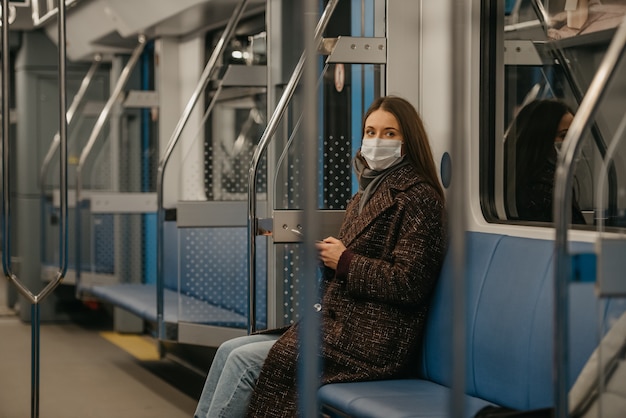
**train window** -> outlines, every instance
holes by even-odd
[[[317,207],[323,211],[344,211],[357,186],[353,181],[352,159],[361,144],[362,120],[365,111],[373,99],[381,95],[381,80],[384,73],[384,65],[331,63],[324,65],[320,80],[320,105],[323,109],[318,132],[318,184]],[[308,158],[301,130],[302,125],[297,123],[304,98],[300,94],[286,113],[289,121],[289,134],[282,138],[284,143],[277,147],[275,169],[275,174],[268,180],[275,195],[274,205],[276,209],[289,211],[302,209],[306,190],[304,186],[303,159]],[[304,246],[299,243],[288,243],[275,247],[283,291],[279,294],[281,311],[277,313],[280,323],[286,324],[296,322],[306,310],[301,303],[301,295],[298,290],[301,286],[302,268],[305,259]],[[302,231],[315,239],[322,239],[328,233],[320,231]]]
[[[248,172],[250,164],[257,142],[262,136],[265,125],[265,112],[266,100],[263,88],[243,92],[242,96],[230,97],[217,102],[211,115],[208,127],[208,133],[205,137],[205,192],[208,200],[236,200],[243,201],[247,200],[248,184]],[[265,174],[259,176],[258,189],[262,194],[265,190]],[[262,166],[261,173],[266,173]]]
[[[207,89],[205,102],[207,107],[204,123],[203,159],[204,173],[202,192],[198,184],[190,195],[200,195],[196,200],[221,201],[243,201],[247,200],[249,165],[256,146],[263,133],[266,122],[266,78],[264,70],[266,63],[266,35],[262,14],[242,22],[238,28],[238,32],[228,44],[221,59],[221,66],[218,77]],[[257,180],[257,191],[263,195],[266,191],[266,162],[263,158]],[[207,57],[213,45],[222,33],[207,34]],[[198,157],[191,154],[191,159]]]
[[[481,37],[483,74],[482,87],[481,120],[482,144],[481,165],[490,169],[481,171],[482,204],[488,219],[497,222],[527,223],[551,225],[552,219],[552,206],[556,160],[569,125],[601,64],[611,41],[626,12],[626,0],[578,2],[543,0],[517,0],[504,3],[484,2],[483,13],[483,29]],[[626,172],[616,160],[610,163],[606,172],[601,167],[623,117],[615,104],[622,100],[626,71],[615,72],[613,93],[605,94],[588,131],[584,135],[575,165],[571,208],[573,225],[592,225],[609,210],[611,222],[615,222],[619,211],[618,192],[621,183],[626,183]],[[493,79],[502,80],[503,90],[494,86]],[[601,200],[602,209],[598,209],[597,199]],[[606,181],[600,182],[601,177],[606,177]]]
[[[385,68],[381,65],[367,64],[333,64],[325,65],[321,78],[323,94],[322,103],[324,110],[319,132],[320,178],[318,201],[319,209],[344,210],[349,200],[357,190],[352,165],[352,160],[361,144],[362,119],[367,107],[374,97],[380,96],[380,84],[373,80],[380,80]],[[275,176],[273,180],[276,191],[276,207],[287,209],[301,209],[303,196],[301,184],[302,176],[300,169],[303,165],[301,159],[305,158],[304,143],[296,139],[301,133],[297,131],[298,112],[294,109],[291,116],[295,128],[286,147],[280,151]],[[362,80],[372,80],[370,92],[362,92]]]

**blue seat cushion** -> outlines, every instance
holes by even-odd
[[[350,383],[339,383],[322,386],[318,392],[318,398],[321,404],[330,411],[341,411],[341,415],[366,418],[371,417],[400,418],[447,418],[450,414],[450,403],[451,389],[430,381],[414,379],[400,379],[396,380],[373,381]],[[479,410],[491,403],[475,397],[465,396],[466,403],[465,412],[465,417],[470,418]]]
[[[222,308],[196,298],[181,294],[169,289],[164,290],[164,319],[166,323],[189,322],[202,324],[247,329],[248,323],[247,317],[236,312]],[[155,284],[116,284],[118,285],[94,286],[84,289],[91,295],[103,301],[108,302],[125,309],[148,321],[157,322],[157,290]],[[178,309],[183,305],[185,309]]]
[[[465,274],[465,329],[466,333],[465,362],[465,416],[471,417],[484,406],[492,404],[522,410],[540,409],[553,405],[553,316],[554,296],[553,261],[554,241],[470,232],[467,236],[467,252]],[[331,416],[370,417],[449,417],[449,387],[452,383],[454,343],[452,339],[455,283],[450,255],[445,261],[426,324],[418,379],[325,385],[318,392],[319,399]],[[610,323],[624,308],[610,302],[601,310],[594,292],[593,283],[571,283],[568,288],[570,332],[568,384],[572,384],[597,342],[599,314],[604,323]],[[591,243],[570,243],[571,253],[588,253],[593,251]]]

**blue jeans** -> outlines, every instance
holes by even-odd
[[[244,417],[257,379],[270,349],[278,338],[278,335],[251,335],[234,338],[221,344],[216,353],[205,382],[195,413],[193,418],[231,418]]]

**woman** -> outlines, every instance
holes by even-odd
[[[554,177],[555,179],[557,153],[561,146],[573,119],[573,111],[564,103],[555,99],[544,99],[531,102],[522,108],[516,118],[507,136],[507,141],[514,140],[515,152],[515,202],[519,220],[552,222],[553,209]],[[586,224],[583,215],[574,197],[572,201],[572,223],[579,224]]]
[[[361,188],[348,205],[338,238],[328,237],[316,246],[325,269],[322,287],[321,312],[322,318],[321,351],[323,369],[321,384],[397,378],[413,373],[430,298],[444,258],[446,230],[443,190],[439,184],[428,139],[419,115],[410,103],[398,97],[384,97],[376,100],[366,114],[363,127],[363,144],[354,161]],[[253,335],[226,342],[218,351],[218,363],[212,365],[197,412],[196,417],[241,416],[236,405],[246,404],[247,392],[253,391],[246,413],[252,417],[291,417],[297,415],[296,359],[298,354],[298,323],[286,329],[276,340],[266,334]]]

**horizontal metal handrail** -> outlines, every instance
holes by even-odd
[[[183,112],[160,160],[157,171],[157,275],[156,279],[157,289],[157,319],[158,327],[157,334],[159,339],[163,339],[165,335],[165,326],[163,317],[164,305],[164,224],[165,220],[164,205],[164,179],[166,167],[188,121],[197,103],[209,82],[211,77],[216,69],[219,57],[223,55],[228,42],[231,38],[249,0],[242,0],[235,8],[210,57],[206,64],[194,91]],[[209,109],[207,114],[214,103],[214,99]]]
[[[555,281],[555,321],[554,356],[556,364],[555,395],[555,418],[564,418],[568,417],[568,369],[569,365],[568,344],[569,340],[568,321],[568,286],[570,267],[567,251],[568,227],[571,221],[571,203],[574,165],[573,160],[582,147],[582,136],[593,122],[595,114],[620,61],[626,53],[626,17],[616,32],[600,66],[597,71],[565,137],[564,144],[565,149],[558,156],[555,180],[553,215],[556,230],[555,245],[555,269],[554,273]]]
[[[278,127],[301,79],[306,58],[306,51],[301,55],[297,64],[274,111],[271,116],[253,155],[249,169],[248,186],[248,245],[249,253],[248,257],[249,271],[249,333],[255,332],[256,327],[256,246],[255,239],[257,235],[258,226],[256,202],[257,197],[256,190],[256,182],[261,158],[275,134]],[[321,44],[323,34],[338,3],[338,0],[331,0],[327,4],[315,29],[314,44],[316,49]]]

